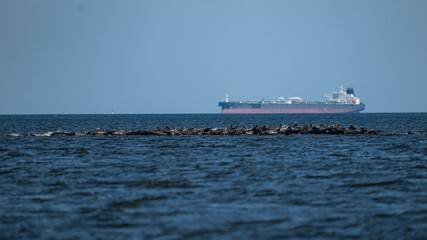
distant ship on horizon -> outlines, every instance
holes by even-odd
[[[285,102],[285,98],[281,97],[276,100],[270,101],[229,101],[227,93],[225,101],[219,102],[218,106],[222,107],[221,114],[245,114],[286,113],[355,113],[363,111],[365,108],[365,104],[360,102],[360,99],[355,96],[354,89],[350,87],[345,91],[341,85],[339,92],[334,92],[330,95],[325,95],[329,99],[326,101],[309,102],[303,101],[301,97],[290,97]]]

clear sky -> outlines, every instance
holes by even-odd
[[[41,113],[110,113],[113,108],[116,113],[219,113],[218,101],[223,100],[228,92],[230,100],[271,100],[274,96],[299,96],[306,100],[327,100],[323,95],[337,90],[340,85],[354,87],[356,95],[367,105],[366,112],[427,112],[427,1],[423,0],[376,0],[333,1],[241,0],[172,0],[134,1],[102,0],[74,1],[0,0],[0,114]]]

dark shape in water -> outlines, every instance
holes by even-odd
[[[369,134],[377,134],[381,131],[375,130],[370,130],[363,128],[357,128],[351,124],[349,127],[342,127],[337,124],[326,126],[323,123],[316,126],[311,124],[309,125],[306,124],[302,126],[298,125],[298,123],[289,126],[281,125],[278,127],[270,127],[265,125],[252,127],[246,126],[236,126],[234,127],[231,125],[225,128],[212,128],[208,127],[202,128],[190,128],[184,127],[172,129],[168,126],[165,126],[162,130],[159,126],[155,129],[145,129],[133,131],[131,130],[110,130],[104,129],[100,132],[98,127],[95,131],[69,132],[58,132],[39,134],[23,134],[18,136],[85,136],[89,135],[96,136],[104,136],[115,135],[119,136],[138,135],[216,135],[286,135],[309,134],[321,134],[344,135]],[[11,136],[16,136],[16,134],[8,134]]]

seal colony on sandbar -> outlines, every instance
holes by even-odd
[[[314,125],[310,124],[298,125],[298,123],[294,123],[293,125],[282,125],[271,127],[263,125],[264,126],[255,126],[251,127],[247,126],[233,126],[231,125],[225,128],[212,128],[208,127],[202,128],[190,128],[184,127],[171,129],[168,125],[163,128],[152,129],[132,130],[128,131],[124,130],[110,130],[104,129],[101,131],[99,127],[94,131],[66,132],[61,131],[55,132],[49,132],[41,134],[9,134],[9,136],[135,136],[139,135],[150,136],[175,135],[212,135],[216,136],[225,135],[287,135],[310,134],[350,135],[369,134],[377,134],[381,131],[363,128],[358,128],[352,125],[348,127],[341,126],[338,124],[327,126],[324,124]]]

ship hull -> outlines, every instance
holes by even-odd
[[[307,113],[319,114],[344,113],[356,113],[364,110],[365,106],[364,104],[343,104],[321,103],[290,104],[268,104],[258,103],[254,104],[230,102],[220,102],[219,104],[222,108],[221,114],[284,114]]]

